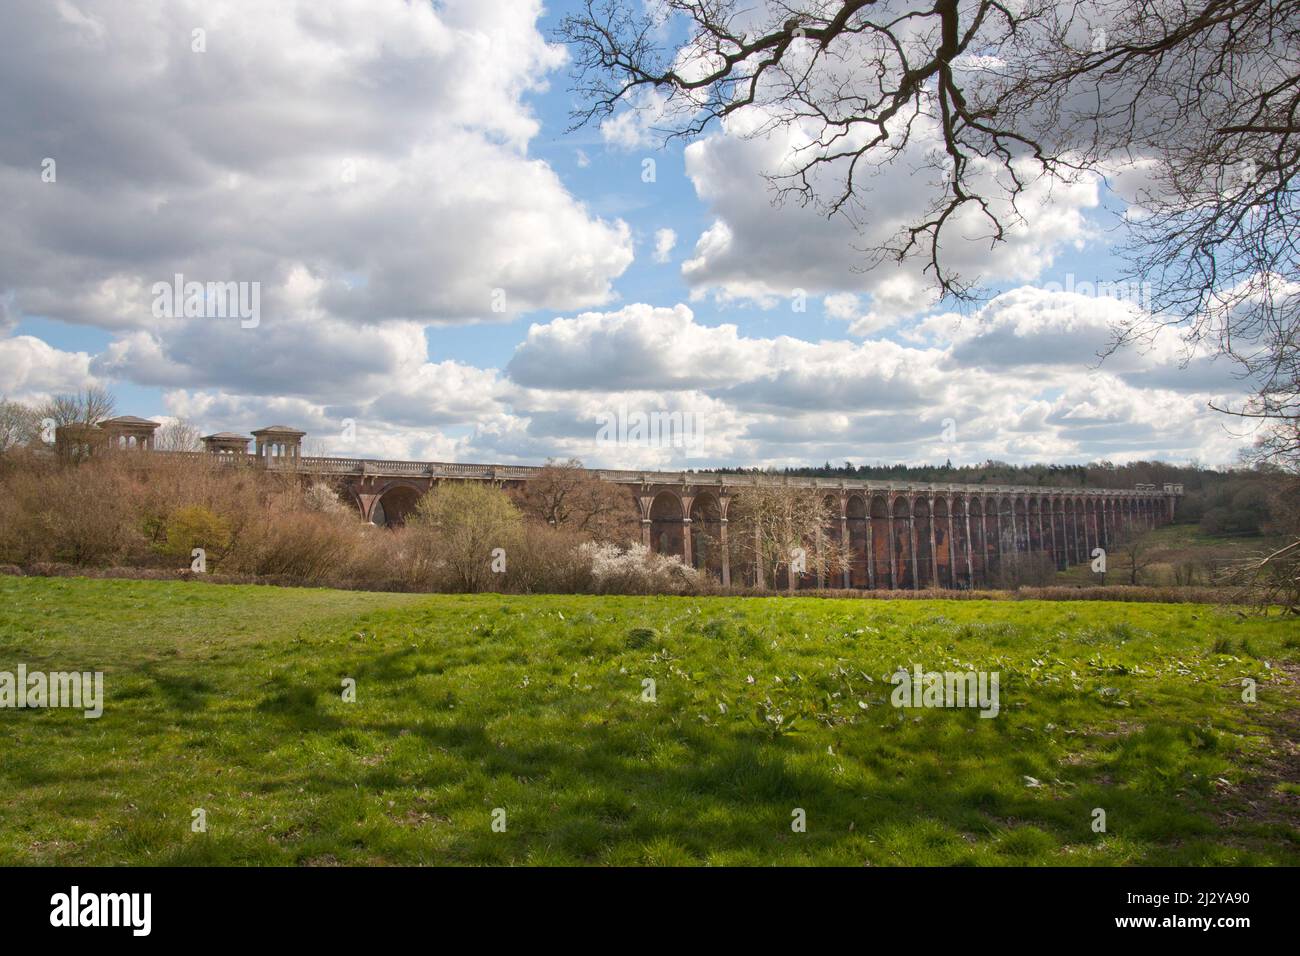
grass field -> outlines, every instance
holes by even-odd
[[[1167,586],[1190,582],[1199,585],[1215,584],[1218,569],[1235,566],[1252,558],[1257,559],[1285,545],[1287,538],[1258,535],[1217,536],[1205,534],[1194,524],[1172,524],[1139,534],[1136,538],[1146,549],[1142,559],[1150,563],[1139,569],[1139,584]],[[1132,561],[1121,544],[1108,555],[1109,572],[1104,583],[1129,584]],[[1089,562],[1075,563],[1055,576],[1057,583],[1087,586],[1102,583],[1103,579],[1091,570]],[[1184,579],[1179,581],[1180,570]]]
[[[106,702],[98,721],[69,710],[0,710],[0,864],[1299,864],[1300,808],[1296,752],[1300,625],[1190,605],[1049,602],[839,601],[792,599],[428,596],[182,583],[0,577],[0,670],[103,670]],[[990,720],[969,709],[901,709],[891,706],[888,674],[915,663],[932,670],[975,668],[1001,674],[1001,712]],[[1258,702],[1241,701],[1245,677],[1258,680]],[[356,703],[341,699],[344,678],[356,679]],[[195,808],[206,811],[207,832],[190,829]],[[806,832],[791,831],[796,808],[806,814]],[[1106,833],[1093,831],[1096,807],[1106,813]],[[644,679],[655,680],[656,700],[642,700]],[[505,832],[492,830],[496,808],[504,809]]]

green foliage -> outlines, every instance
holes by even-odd
[[[446,483],[421,498],[406,526],[424,555],[430,578],[443,589],[472,592],[490,589],[492,582],[505,583],[492,566],[495,549],[503,549],[508,572],[510,551],[519,545],[523,526],[522,515],[505,492],[497,487],[469,482]]]
[[[640,649],[654,646],[660,637],[654,628],[638,627],[628,630],[625,641],[626,646],[631,649]]]
[[[192,505],[178,509],[168,516],[163,526],[163,540],[156,546],[161,554],[188,560],[194,548],[204,548],[214,560],[229,547],[231,537],[230,522],[200,505]]]

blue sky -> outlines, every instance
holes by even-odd
[[[121,412],[191,421],[204,432],[285,423],[306,428],[313,451],[479,461],[531,461],[575,455],[592,464],[645,467],[852,461],[1078,461],[1148,457],[1230,463],[1242,444],[1205,405],[1238,394],[1229,370],[1195,357],[1185,369],[1176,338],[1096,364],[1111,325],[1137,304],[1066,288],[1121,277],[1112,228],[1125,203],[1099,183],[1046,193],[1021,234],[996,251],[971,242],[953,251],[986,279],[987,300],[956,315],[904,270],[863,272],[854,239],[922,208],[922,179],[895,169],[865,201],[861,234],[808,210],[774,206],[762,174],[789,149],[779,138],[748,136],[742,122],[664,145],[630,121],[569,131],[568,64],[549,34],[567,5],[518,0],[408,4],[395,0],[258,3],[251,0],[178,0],[160,11],[134,0],[18,2],[7,29],[0,81],[0,202],[13,213],[0,228],[0,394],[30,402],[95,383],[113,388]],[[151,288],[179,272],[191,280],[258,284],[262,305],[254,328],[223,317],[159,315]],[[661,443],[611,447],[596,440],[598,422],[619,410],[691,414],[700,433],[690,449]],[[677,237],[663,262],[654,253],[661,229]],[[645,159],[655,160],[655,182],[642,181]],[[509,304],[503,313],[489,307],[493,291]]]

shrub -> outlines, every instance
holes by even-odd
[[[597,544],[587,543],[579,549],[590,559],[593,589],[598,593],[652,594],[657,593],[692,593],[701,589],[704,581],[698,571],[685,565],[679,557],[652,553],[644,544],[634,544],[625,549],[611,544]]]
[[[231,535],[229,523],[202,505],[192,505],[176,510],[167,521],[165,525],[164,539],[158,547],[159,552],[170,557],[188,559],[194,548],[203,548],[215,560],[219,560],[229,547]]]
[[[590,590],[592,582],[591,560],[581,547],[585,540],[583,532],[577,529],[555,528],[535,522],[525,522],[509,554],[505,582],[509,590],[521,593],[577,593]]]
[[[521,539],[522,517],[507,495],[497,487],[468,483],[445,484],[421,498],[407,524],[407,533],[419,577],[435,590],[472,592],[501,589],[505,581],[493,571],[494,550],[504,549],[508,573],[510,556]]]

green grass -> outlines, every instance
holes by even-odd
[[[1197,605],[552,596],[427,596],[183,583],[0,577],[0,668],[104,670],[107,704],[99,721],[65,710],[0,710],[0,864],[1300,864],[1296,781],[1279,755],[1296,726],[1296,622],[1240,616]],[[900,710],[890,706],[887,675],[914,662],[937,671],[973,667],[1001,672],[1001,714],[984,720],[972,710]],[[1258,680],[1258,703],[1241,702],[1243,677]],[[207,811],[207,833],[190,832],[194,807]],[[340,699],[346,676],[357,680],[357,703]],[[493,808],[506,810],[506,832],[492,831]],[[791,832],[794,809],[806,812],[807,832]],[[1090,828],[1097,807],[1106,810],[1107,833]],[[641,700],[646,677],[657,682],[655,702]]]
[[[1287,539],[1283,537],[1256,535],[1217,536],[1205,534],[1195,524],[1172,524],[1142,533],[1139,538],[1149,549],[1147,566],[1140,569],[1139,584],[1151,586],[1172,586],[1178,584],[1179,568],[1187,575],[1187,567],[1192,565],[1193,583],[1204,586],[1216,584],[1215,569],[1236,565],[1253,557],[1261,557],[1284,545]],[[1122,544],[1111,549],[1108,559],[1109,571],[1104,580],[1105,584],[1130,584],[1131,565]],[[1102,577],[1091,570],[1090,561],[1083,561],[1057,573],[1056,583],[1088,586],[1103,583]]]

